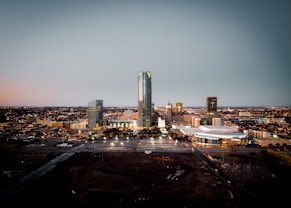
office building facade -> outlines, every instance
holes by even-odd
[[[102,126],[103,120],[103,100],[94,100],[88,103],[88,127],[89,129],[93,129],[99,126]]]
[[[139,72],[138,75],[138,126],[141,128],[147,128],[152,126],[152,91],[151,76],[151,72],[147,71],[145,72]]]
[[[209,113],[213,113],[213,114],[217,113],[217,97],[213,96],[211,97],[207,97],[206,100],[206,112]]]

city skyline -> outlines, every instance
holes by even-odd
[[[150,71],[152,75],[152,101],[155,106],[166,106],[169,102],[174,104],[180,102],[185,106],[205,106],[205,97],[219,97],[218,106],[291,106],[290,91],[291,44],[289,40],[291,36],[291,2],[286,0],[265,0],[234,2],[229,0],[185,1],[97,1],[20,1],[1,1],[0,6],[0,45],[0,106],[87,106],[88,100],[103,99],[103,106],[137,106],[138,92],[136,74],[140,71]]]

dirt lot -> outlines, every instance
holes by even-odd
[[[192,154],[177,154],[171,153],[167,154],[123,153],[80,153],[72,158],[64,162],[38,181],[28,187],[13,198],[13,205],[26,205],[32,207],[47,205],[48,206],[85,207],[194,207],[215,207],[219,206],[228,207],[233,207],[228,195],[226,191],[222,187],[212,188],[209,182],[215,180],[199,159]],[[170,174],[175,175],[175,173],[183,173],[176,179],[167,178]]]
[[[62,162],[56,167],[41,178],[26,186],[16,195],[6,201],[10,206],[50,207],[54,206],[98,208],[121,207],[186,207],[241,207],[236,200],[232,198],[227,185],[221,181],[192,153],[153,153],[149,154],[134,152],[79,152],[69,159]],[[231,177],[232,181],[247,189],[253,196],[256,202],[254,207],[279,207],[288,203],[289,195],[288,189],[291,185],[290,177],[291,173],[290,165],[263,152],[250,153],[241,154],[211,154],[214,158],[219,159],[218,165],[224,164],[224,171]],[[177,178],[172,178],[176,173],[181,173]]]

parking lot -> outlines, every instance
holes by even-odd
[[[79,151],[114,151],[137,152],[142,152],[146,151],[163,152],[190,152],[192,151],[192,147],[189,143],[172,139],[168,137],[153,137],[141,139],[137,139],[121,138],[116,137],[114,138],[106,139],[102,138],[91,141],[87,143],[85,148]]]

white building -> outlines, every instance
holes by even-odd
[[[161,117],[158,117],[158,128],[165,128],[166,124],[166,122],[163,118],[162,120]]]
[[[212,125],[215,126],[222,126],[223,124],[223,119],[221,118],[212,118]]]
[[[243,144],[245,143],[247,139],[247,135],[241,132],[239,132],[237,127],[221,126],[203,125],[201,125],[197,128],[189,128],[191,127],[185,128],[186,127],[180,128],[180,130],[183,134],[193,138],[194,143],[198,145],[207,146],[231,146],[239,144]]]

